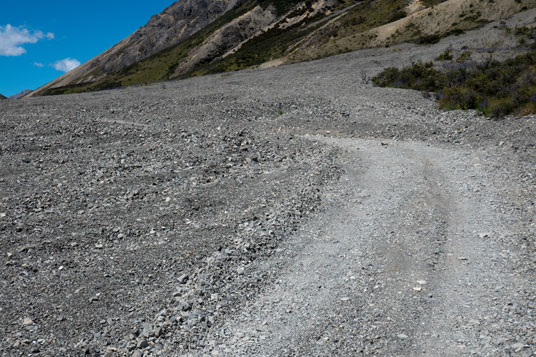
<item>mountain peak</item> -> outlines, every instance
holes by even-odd
[[[161,13],[152,16],[147,24],[136,31],[131,35],[103,53],[37,90],[32,95],[40,95],[52,88],[77,85],[84,83],[96,82],[106,77],[110,74],[126,68],[153,55],[187,39],[193,34],[204,28],[227,11],[233,8],[246,0],[181,0],[172,4]]]
[[[9,97],[9,99],[19,99],[33,92],[33,90],[27,89]]]

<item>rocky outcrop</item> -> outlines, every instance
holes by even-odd
[[[221,15],[238,4],[241,0],[182,0],[175,3],[159,14],[152,16],[147,25],[141,28],[124,41],[120,47],[121,53],[117,56],[110,57],[100,63],[102,70],[106,73],[114,72],[182,41],[209,24]]]
[[[277,26],[284,29],[337,4],[337,0],[317,0],[310,2],[295,0],[285,3],[269,0],[182,0],[175,3],[158,15],[154,15],[146,25],[107,51],[35,91],[30,96],[57,93],[56,89],[67,88],[82,84],[93,83],[89,90],[99,89],[122,84],[122,75],[120,71],[133,64],[152,60],[152,56],[168,49],[172,51],[173,47],[191,38],[197,44],[187,49],[187,53],[178,52],[176,62],[155,63],[148,65],[153,69],[158,66],[167,68],[158,68],[159,73],[168,73],[166,79],[175,78],[190,73],[200,65],[212,63],[238,51],[245,43],[249,44],[262,34]],[[199,38],[191,37],[201,30],[206,30],[208,26],[225,14],[229,17],[208,30],[199,34]],[[164,79],[161,74],[156,77],[144,77],[143,80],[151,81]],[[139,83],[139,78],[132,81],[125,81],[129,84]]]
[[[272,24],[277,18],[275,11],[271,8],[263,9],[259,5],[252,10],[241,16],[235,19],[212,34],[201,46],[196,49],[183,61],[179,64],[171,78],[177,77],[192,70],[197,64],[209,62],[219,59],[232,49],[251,38],[261,33],[264,29]]]

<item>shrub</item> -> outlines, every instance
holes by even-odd
[[[445,74],[433,68],[432,62],[426,63],[419,62],[400,70],[396,68],[388,68],[373,79],[373,81],[377,86],[389,87],[408,88],[423,91],[434,91],[436,88],[444,86],[447,80]]]
[[[449,61],[453,59],[453,57],[450,49],[447,49],[437,57],[436,60],[441,61]]]
[[[470,58],[472,53],[470,51],[466,51],[461,54],[460,55],[456,60],[457,61],[455,62],[462,63],[466,61]]]
[[[454,87],[452,88],[448,88],[442,91],[442,98],[439,100],[442,106],[448,109],[464,109],[464,110],[477,108],[476,107],[481,105],[482,101],[481,101],[477,92],[470,88],[462,87]]]
[[[406,17],[407,16],[404,10],[398,10],[389,18],[388,22],[394,22],[401,19]]]
[[[430,35],[424,35],[416,39],[414,42],[421,45],[428,44],[435,44],[439,42],[443,36],[438,34],[434,34]]]
[[[522,115],[536,113],[536,51],[502,62],[493,61],[490,57],[486,62],[476,65],[465,61],[470,56],[470,52],[465,52],[456,60],[464,63],[457,63],[442,71],[435,69],[432,63],[415,63],[410,66],[401,69],[395,68],[388,68],[372,79],[375,85],[386,87],[406,88],[436,93],[436,97],[443,108],[450,109],[475,109],[489,116],[500,117],[514,113]]]

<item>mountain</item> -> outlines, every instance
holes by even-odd
[[[33,90],[26,89],[16,94],[9,97],[9,99],[18,99],[23,97],[33,92]]]
[[[329,0],[181,0],[151,18],[147,24],[113,47],[74,70],[36,90],[29,96],[83,92],[242,69],[259,66],[264,67],[314,59],[367,47],[385,46],[406,41],[410,41],[424,44],[437,41],[442,37],[480,26],[487,22],[509,17],[522,10],[536,7],[536,0],[511,0],[493,1],[471,0]]]
[[[6,97],[1,94],[0,95],[0,100],[3,100],[8,99]]]
[[[103,53],[50,83],[38,89],[35,94],[41,93],[51,87],[58,87],[88,82],[95,82],[114,72],[124,68],[184,40],[213,21],[223,13],[236,6],[240,0],[181,0],[168,7],[160,14],[152,16],[147,24],[119,43]]]

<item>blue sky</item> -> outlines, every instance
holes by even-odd
[[[26,89],[35,89],[49,82],[80,63],[87,61],[111,47],[147,23],[152,15],[159,13],[176,0],[58,0],[3,0],[0,11],[0,94],[10,96]]]

